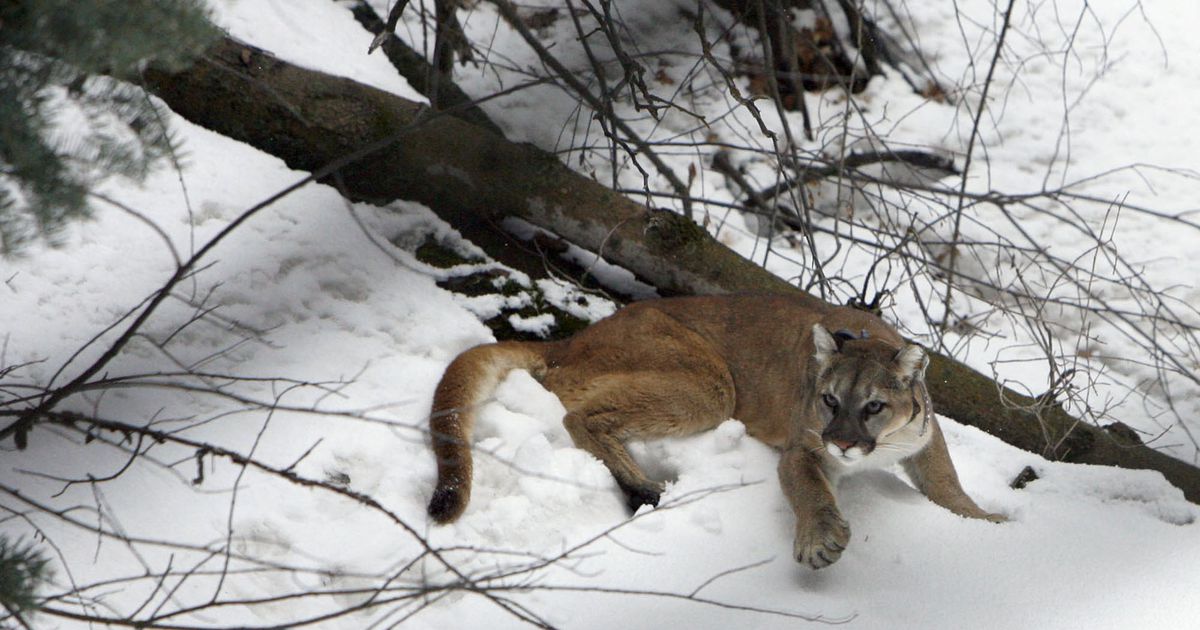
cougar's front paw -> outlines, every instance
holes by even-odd
[[[809,522],[798,522],[794,547],[794,556],[797,562],[807,565],[814,569],[820,569],[837,561],[850,540],[850,526],[836,508],[831,506],[819,509]]]
[[[952,511],[962,516],[969,518],[989,521],[995,523],[1003,523],[1009,520],[1007,516],[999,513],[992,513],[980,508],[972,502],[969,504],[956,508],[952,508]]]

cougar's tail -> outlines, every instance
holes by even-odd
[[[430,515],[438,523],[448,523],[457,519],[464,511],[470,498],[472,479],[471,435],[477,410],[491,395],[500,382],[512,369],[526,369],[538,376],[546,370],[546,355],[552,343],[501,342],[474,347],[458,356],[448,367],[436,389],[430,419],[432,445],[437,461],[438,480],[427,510]]]

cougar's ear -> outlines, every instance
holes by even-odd
[[[820,365],[824,366],[829,364],[832,359],[833,355],[839,352],[839,348],[836,341],[833,337],[821,324],[817,323],[812,326],[812,337],[815,348],[815,352],[814,356]]]
[[[926,368],[929,362],[925,350],[920,346],[913,344],[909,344],[896,353],[895,359],[900,377],[907,382],[923,380]]]

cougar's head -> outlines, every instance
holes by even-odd
[[[904,455],[916,449],[917,438],[924,435],[924,393],[915,386],[923,379],[928,360],[921,346],[907,345],[899,350],[884,341],[841,331],[831,335],[820,323],[813,326],[814,356],[816,375],[813,405],[822,426],[821,436],[826,449],[834,459],[845,464],[855,464],[878,450]]]

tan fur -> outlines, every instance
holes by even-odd
[[[475,347],[459,355],[450,365],[436,388],[430,420],[432,445],[438,468],[438,483],[429,507],[429,513],[439,522],[451,522],[461,515],[469,500],[472,477],[472,463],[470,440],[478,408],[492,393],[504,376],[513,369],[525,369],[536,375],[544,373],[546,367],[545,354],[552,344],[506,342]]]
[[[690,434],[710,429],[732,416],[745,424],[750,435],[783,451],[779,467],[780,483],[798,519],[793,553],[798,561],[818,569],[836,560],[849,542],[850,529],[837,507],[833,486],[839,476],[854,469],[903,463],[918,488],[935,503],[965,517],[1003,520],[979,508],[962,490],[930,405],[924,382],[925,353],[917,346],[908,345],[892,328],[870,314],[801,297],[747,295],[664,299],[635,303],[563,342],[489,344],[466,351],[451,364],[435,392],[431,426],[439,480],[428,510],[438,522],[449,522],[461,515],[469,499],[471,479],[470,438],[475,411],[510,369],[527,369],[561,400],[567,412],[563,422],[577,446],[605,462],[633,508],[657,504],[662,485],[647,478],[625,449],[626,440]]]

